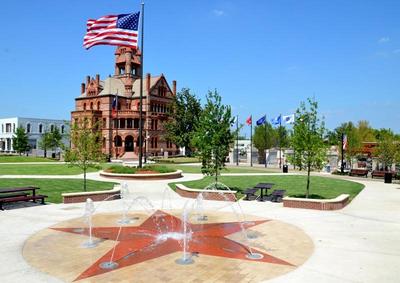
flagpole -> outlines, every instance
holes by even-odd
[[[116,107],[115,105],[116,109],[116,135],[114,145],[115,143],[116,155],[116,159],[118,159],[118,146],[117,142],[118,130],[119,125],[118,114],[118,90],[117,88],[117,93],[115,99],[116,97]]]
[[[341,172],[343,175],[344,171],[344,134],[342,131],[341,138],[341,154],[342,152],[341,157]]]
[[[143,144],[142,146],[143,123],[142,119],[143,109],[143,104],[142,106],[143,98],[143,65],[144,49],[143,51],[144,43],[144,2],[142,2],[141,5],[141,21],[140,19],[141,25],[141,45],[140,49],[141,53],[140,60],[141,65],[140,78],[140,91],[139,112],[139,163],[139,168],[142,168]]]
[[[267,155],[266,157],[267,149],[267,129],[266,114],[265,116],[265,120],[264,124],[265,130],[265,154],[264,152],[265,158],[265,169],[267,166]]]
[[[238,125],[238,121],[239,115],[237,115],[236,120],[236,129],[237,133],[236,138],[236,154],[237,156],[236,165],[239,166],[239,142],[238,144],[239,140],[239,136]]]
[[[250,116],[251,118],[251,125],[250,123],[251,129],[251,135],[250,150],[250,164],[251,168],[253,166],[252,153],[252,115]]]
[[[279,119],[279,129],[278,133],[279,139],[279,168],[282,168],[282,160],[281,143],[281,134],[282,128],[281,130],[282,124],[282,114],[280,114]]]

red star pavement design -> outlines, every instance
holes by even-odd
[[[106,273],[118,269],[177,252],[182,252],[183,241],[183,237],[174,237],[174,235],[182,235],[183,227],[183,223],[180,218],[171,215],[162,211],[157,211],[138,226],[94,227],[92,230],[92,236],[100,239],[117,241],[112,261],[119,265],[114,269],[105,269],[100,267],[101,263],[110,261],[113,253],[113,248],[102,256],[75,279],[75,281]],[[247,257],[249,253],[248,247],[240,243],[227,238],[225,236],[241,231],[242,227],[249,228],[266,222],[270,220],[257,220],[259,221],[196,224],[187,223],[187,231],[191,232],[188,247],[188,253],[202,255],[206,255],[276,264],[293,266],[292,264],[258,250],[251,248],[252,252],[262,254],[263,258],[254,260]],[[89,235],[88,228],[51,228],[58,231],[82,235]],[[170,235],[164,237],[159,235]]]

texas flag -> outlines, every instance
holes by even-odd
[[[247,125],[251,125],[252,123],[252,116],[249,116],[246,120]]]
[[[115,96],[112,103],[112,117],[115,118],[117,114],[118,102],[118,97],[116,94]]]

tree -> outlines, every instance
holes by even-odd
[[[361,142],[372,142],[376,141],[374,130],[369,124],[369,122],[365,120],[361,120],[360,122],[359,120],[357,127],[359,138]]]
[[[22,127],[18,127],[16,131],[15,137],[13,137],[13,148],[20,154],[28,150],[29,150],[28,136],[25,131]]]
[[[167,133],[167,139],[168,139],[177,145],[181,147],[185,147],[185,155],[191,155],[192,149],[191,141],[197,124],[202,111],[200,101],[196,97],[196,96],[190,93],[190,89],[184,88],[179,92],[178,92],[172,104],[171,114],[171,118],[165,125],[165,129]]]
[[[360,153],[362,145],[362,141],[357,127],[351,122],[341,123],[341,125],[335,129],[337,139],[336,143],[339,149],[339,158],[343,157],[342,156],[342,149],[341,151],[342,143],[342,139],[341,141],[342,134],[346,135],[347,139],[347,144],[344,153],[344,157],[350,166],[351,166],[353,159]]]
[[[51,132],[50,133],[50,149],[52,149],[54,151],[61,146],[62,135],[58,127],[54,127],[53,131]]]
[[[282,148],[288,147],[290,143],[289,139],[289,135],[288,131],[285,127],[280,125],[280,126],[275,129],[274,130],[273,143],[274,143],[276,147],[284,147]]]
[[[310,175],[311,169],[320,169],[326,159],[326,153],[327,149],[324,140],[325,128],[324,121],[321,121],[318,117],[318,104],[315,100],[308,98],[308,108],[304,102],[302,102],[296,112],[296,119],[293,128],[293,134],[291,140],[293,149],[296,153],[294,157],[290,158],[292,163],[302,169],[307,169],[306,199],[309,197]]]
[[[270,123],[266,122],[265,124],[258,126],[255,127],[253,138],[253,142],[256,149],[257,147],[259,158],[259,162],[264,164],[265,160],[265,150],[270,148],[273,146],[274,142],[275,133]]]
[[[393,132],[389,131],[388,132],[382,133],[381,133],[377,148],[375,150],[375,154],[377,157],[380,163],[382,163],[384,169],[387,170],[391,165],[397,161],[398,148],[398,144],[395,140],[395,138]]]
[[[218,176],[221,170],[225,165],[225,157],[229,154],[230,144],[234,141],[234,136],[230,128],[233,123],[233,119],[231,115],[231,106],[223,105],[221,101],[221,97],[216,90],[213,92],[209,91],[207,97],[207,102],[200,116],[193,138],[193,143],[197,150],[202,162],[202,173],[208,175],[214,175],[216,184],[218,181]]]
[[[40,141],[39,142],[38,147],[44,151],[44,158],[48,157],[47,156],[47,150],[52,148],[53,144],[51,134],[51,132],[48,132],[46,130],[42,137]]]
[[[102,153],[101,148],[102,146],[100,140],[101,136],[101,132],[95,130],[96,125],[92,128],[88,127],[86,123],[82,125],[78,125],[78,123],[75,123],[72,128],[70,133],[72,148],[66,150],[65,155],[65,159],[71,166],[75,166],[81,168],[84,174],[84,191],[86,191],[86,173],[89,168],[100,168],[99,163],[105,160],[105,155]]]

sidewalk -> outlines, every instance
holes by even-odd
[[[280,203],[240,201],[244,213],[280,220],[297,226],[304,230],[313,240],[315,247],[314,253],[305,264],[301,266],[294,271],[267,282],[312,282],[398,282],[398,268],[400,264],[400,185],[365,180],[353,180],[364,184],[365,188],[345,209],[337,211],[319,211],[300,209],[284,208]],[[0,212],[0,237],[2,237],[2,256],[0,260],[0,275],[3,282],[60,282],[56,279],[48,276],[30,267],[23,258],[21,253],[25,240],[36,232],[61,221],[82,216],[84,204],[58,204],[4,211]],[[174,208],[183,207],[187,200],[166,188],[167,183],[177,180],[162,180],[158,181],[127,181],[128,187],[133,194],[147,197],[155,208],[165,207],[166,202],[162,203],[163,196],[167,194],[168,204]],[[102,202],[98,208],[98,212],[121,211],[121,200]],[[179,181],[184,181],[202,178],[202,174],[185,174]],[[99,176],[98,173],[89,173],[88,178],[94,180],[110,180]],[[81,178],[80,174],[67,178]],[[223,210],[231,210],[230,205]],[[65,178],[68,176],[57,176],[57,178]],[[51,179],[56,176],[46,176]]]

